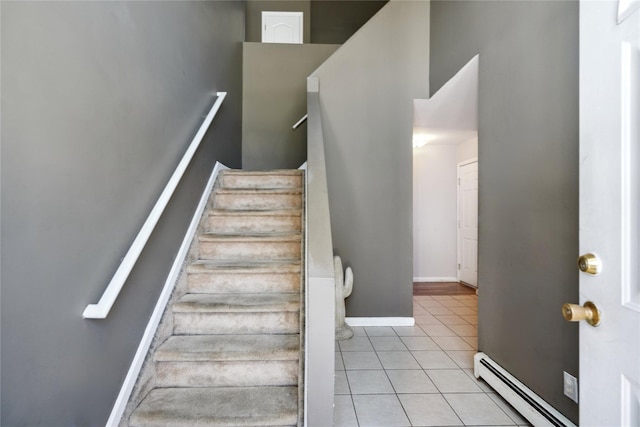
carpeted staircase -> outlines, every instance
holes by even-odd
[[[301,331],[303,300],[301,291],[303,242],[303,171],[287,170],[256,172],[228,170],[221,172],[214,189],[204,229],[198,236],[198,259],[187,267],[187,292],[171,304],[172,334],[153,353],[154,386],[129,417],[129,425],[137,427],[206,426],[297,426],[301,415]]]

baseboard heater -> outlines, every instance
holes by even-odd
[[[476,378],[481,378],[485,381],[520,413],[525,418],[534,426],[577,427],[573,423],[505,370],[485,354],[480,352],[474,356],[474,374]]]

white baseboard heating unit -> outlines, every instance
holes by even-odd
[[[481,378],[485,381],[494,389],[525,418],[535,427],[544,426],[571,427],[577,427],[573,423],[537,395],[526,386],[510,374],[485,354],[480,352],[474,356],[474,374],[476,378]]]

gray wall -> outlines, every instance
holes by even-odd
[[[2,2],[1,27],[2,92],[1,227],[2,270],[1,274],[2,426],[104,426],[215,159],[234,167],[240,166],[241,96],[241,44],[244,34],[244,6],[241,2]],[[218,90],[230,92],[221,110],[109,316],[106,320],[83,320],[81,314],[87,304],[96,303],[176,165]]]
[[[429,2],[391,1],[314,73],[319,80],[334,249],[346,266],[352,266],[355,279],[353,294],[347,299],[347,317],[412,317],[412,148],[413,98],[425,98],[428,94]]]
[[[577,422],[579,406],[563,395],[562,370],[578,375],[578,326],[564,321],[559,311],[563,302],[578,301],[578,275],[575,263],[578,246],[578,2],[520,1],[516,2],[434,1],[432,5],[431,36],[431,92],[435,93],[455,72],[476,54],[480,53],[479,72],[479,309],[479,347],[487,354],[573,421]]]
[[[311,0],[311,43],[342,44],[347,40],[387,3],[387,0]]]
[[[337,49],[339,45],[310,45],[243,43],[243,114],[242,153],[243,169],[297,168],[307,160],[306,130],[306,123],[293,132],[292,127],[307,112],[306,78]]]
[[[245,42],[261,42],[262,38],[262,32],[261,28],[262,22],[262,11],[276,11],[303,12],[303,43],[310,43],[311,19],[310,0],[246,0],[246,15],[245,38]]]

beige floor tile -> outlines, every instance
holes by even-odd
[[[469,323],[477,326],[478,322],[478,316],[476,315],[463,315],[459,317],[461,317]]]
[[[378,352],[377,354],[383,367],[387,370],[394,369],[419,369],[420,365],[416,361],[411,352],[407,351],[384,351],[382,352]]]
[[[483,393],[479,394],[444,394],[445,398],[454,410],[459,418],[467,425],[516,425],[496,403]]]
[[[358,424],[351,395],[340,395],[334,397],[334,427],[358,427]]]
[[[447,308],[443,306],[444,307],[436,307],[426,308],[426,309],[430,314],[435,315],[454,315],[454,312]]]
[[[353,351],[355,352],[346,352],[342,353],[345,370],[361,370],[382,369],[382,366],[375,352],[371,351],[372,352]]]
[[[436,386],[441,393],[483,393],[482,389],[460,369],[441,369],[437,370],[426,370],[426,373]]]
[[[433,295],[432,298],[436,301],[442,302],[443,301],[451,301],[455,300],[452,296],[446,295]]]
[[[361,394],[396,394],[384,370],[353,370],[346,372],[350,389],[352,395]]]
[[[398,396],[413,426],[461,426],[462,422],[451,408],[441,394],[403,394]]]
[[[446,325],[467,325],[470,323],[469,322],[462,318],[456,315],[438,315],[436,316],[435,316],[439,321]]]
[[[461,337],[464,341],[468,343],[474,350],[478,350],[478,338],[476,337]]]
[[[339,353],[335,353],[335,370],[338,371],[342,371],[344,370],[344,366],[342,357],[341,353],[337,352]]]
[[[499,395],[495,393],[487,393],[488,396],[518,425],[529,425],[528,421],[520,414],[506,401]]]
[[[424,330],[427,335],[431,337],[444,336],[456,336],[456,333],[444,325],[421,324],[421,328]]]
[[[453,351],[449,350],[445,351],[450,358],[461,368],[466,369],[472,369],[474,366],[474,357],[477,352],[475,350],[467,351]]]
[[[443,351],[413,351],[412,353],[414,357],[423,369],[453,369],[458,367],[454,361]]]
[[[435,342],[432,338],[424,336],[425,337],[401,337],[401,339],[407,348],[412,351],[429,350],[442,350]]]
[[[415,321],[417,325],[440,325],[442,324],[438,319],[437,317],[430,314],[425,314],[427,315],[420,315],[414,316]]]
[[[474,315],[478,312],[471,307],[465,306],[461,306],[463,307],[451,307],[450,309],[457,315]]]
[[[426,336],[426,333],[418,326],[410,326],[406,327],[393,327],[394,330],[399,337],[423,336]]]
[[[445,336],[441,336],[435,337],[434,335],[433,339],[439,347],[445,350],[464,350],[468,351],[475,350],[470,345],[461,338],[456,336],[452,337]]]
[[[439,302],[431,300],[432,301],[421,301],[417,303],[424,308],[428,309],[431,308],[444,308],[444,305],[443,305]]]
[[[334,381],[334,393],[337,395],[345,395],[343,394],[349,395],[351,394],[347,380],[347,377],[345,371],[336,371]]]
[[[454,300],[441,301],[441,304],[446,307],[451,309],[457,307],[466,307],[466,306],[463,302],[459,300],[453,299]]]
[[[386,372],[397,394],[408,393],[438,393],[438,390],[423,370],[387,370]]]
[[[341,341],[339,341],[340,350],[343,352],[360,351],[372,351],[374,350],[368,337],[364,336],[355,336],[350,339]]]
[[[464,324],[448,325],[449,328],[455,332],[458,336],[463,337],[477,337],[477,327],[470,324],[466,323]]]
[[[366,332],[367,336],[371,337],[378,336],[396,336],[396,334],[392,327],[384,326],[386,327],[364,327],[364,328]]]
[[[371,337],[370,339],[374,349],[377,351],[404,351],[408,350],[404,344],[399,337]]]
[[[396,426],[398,427],[411,425],[396,395],[352,395],[358,420],[361,426],[374,427]]]

